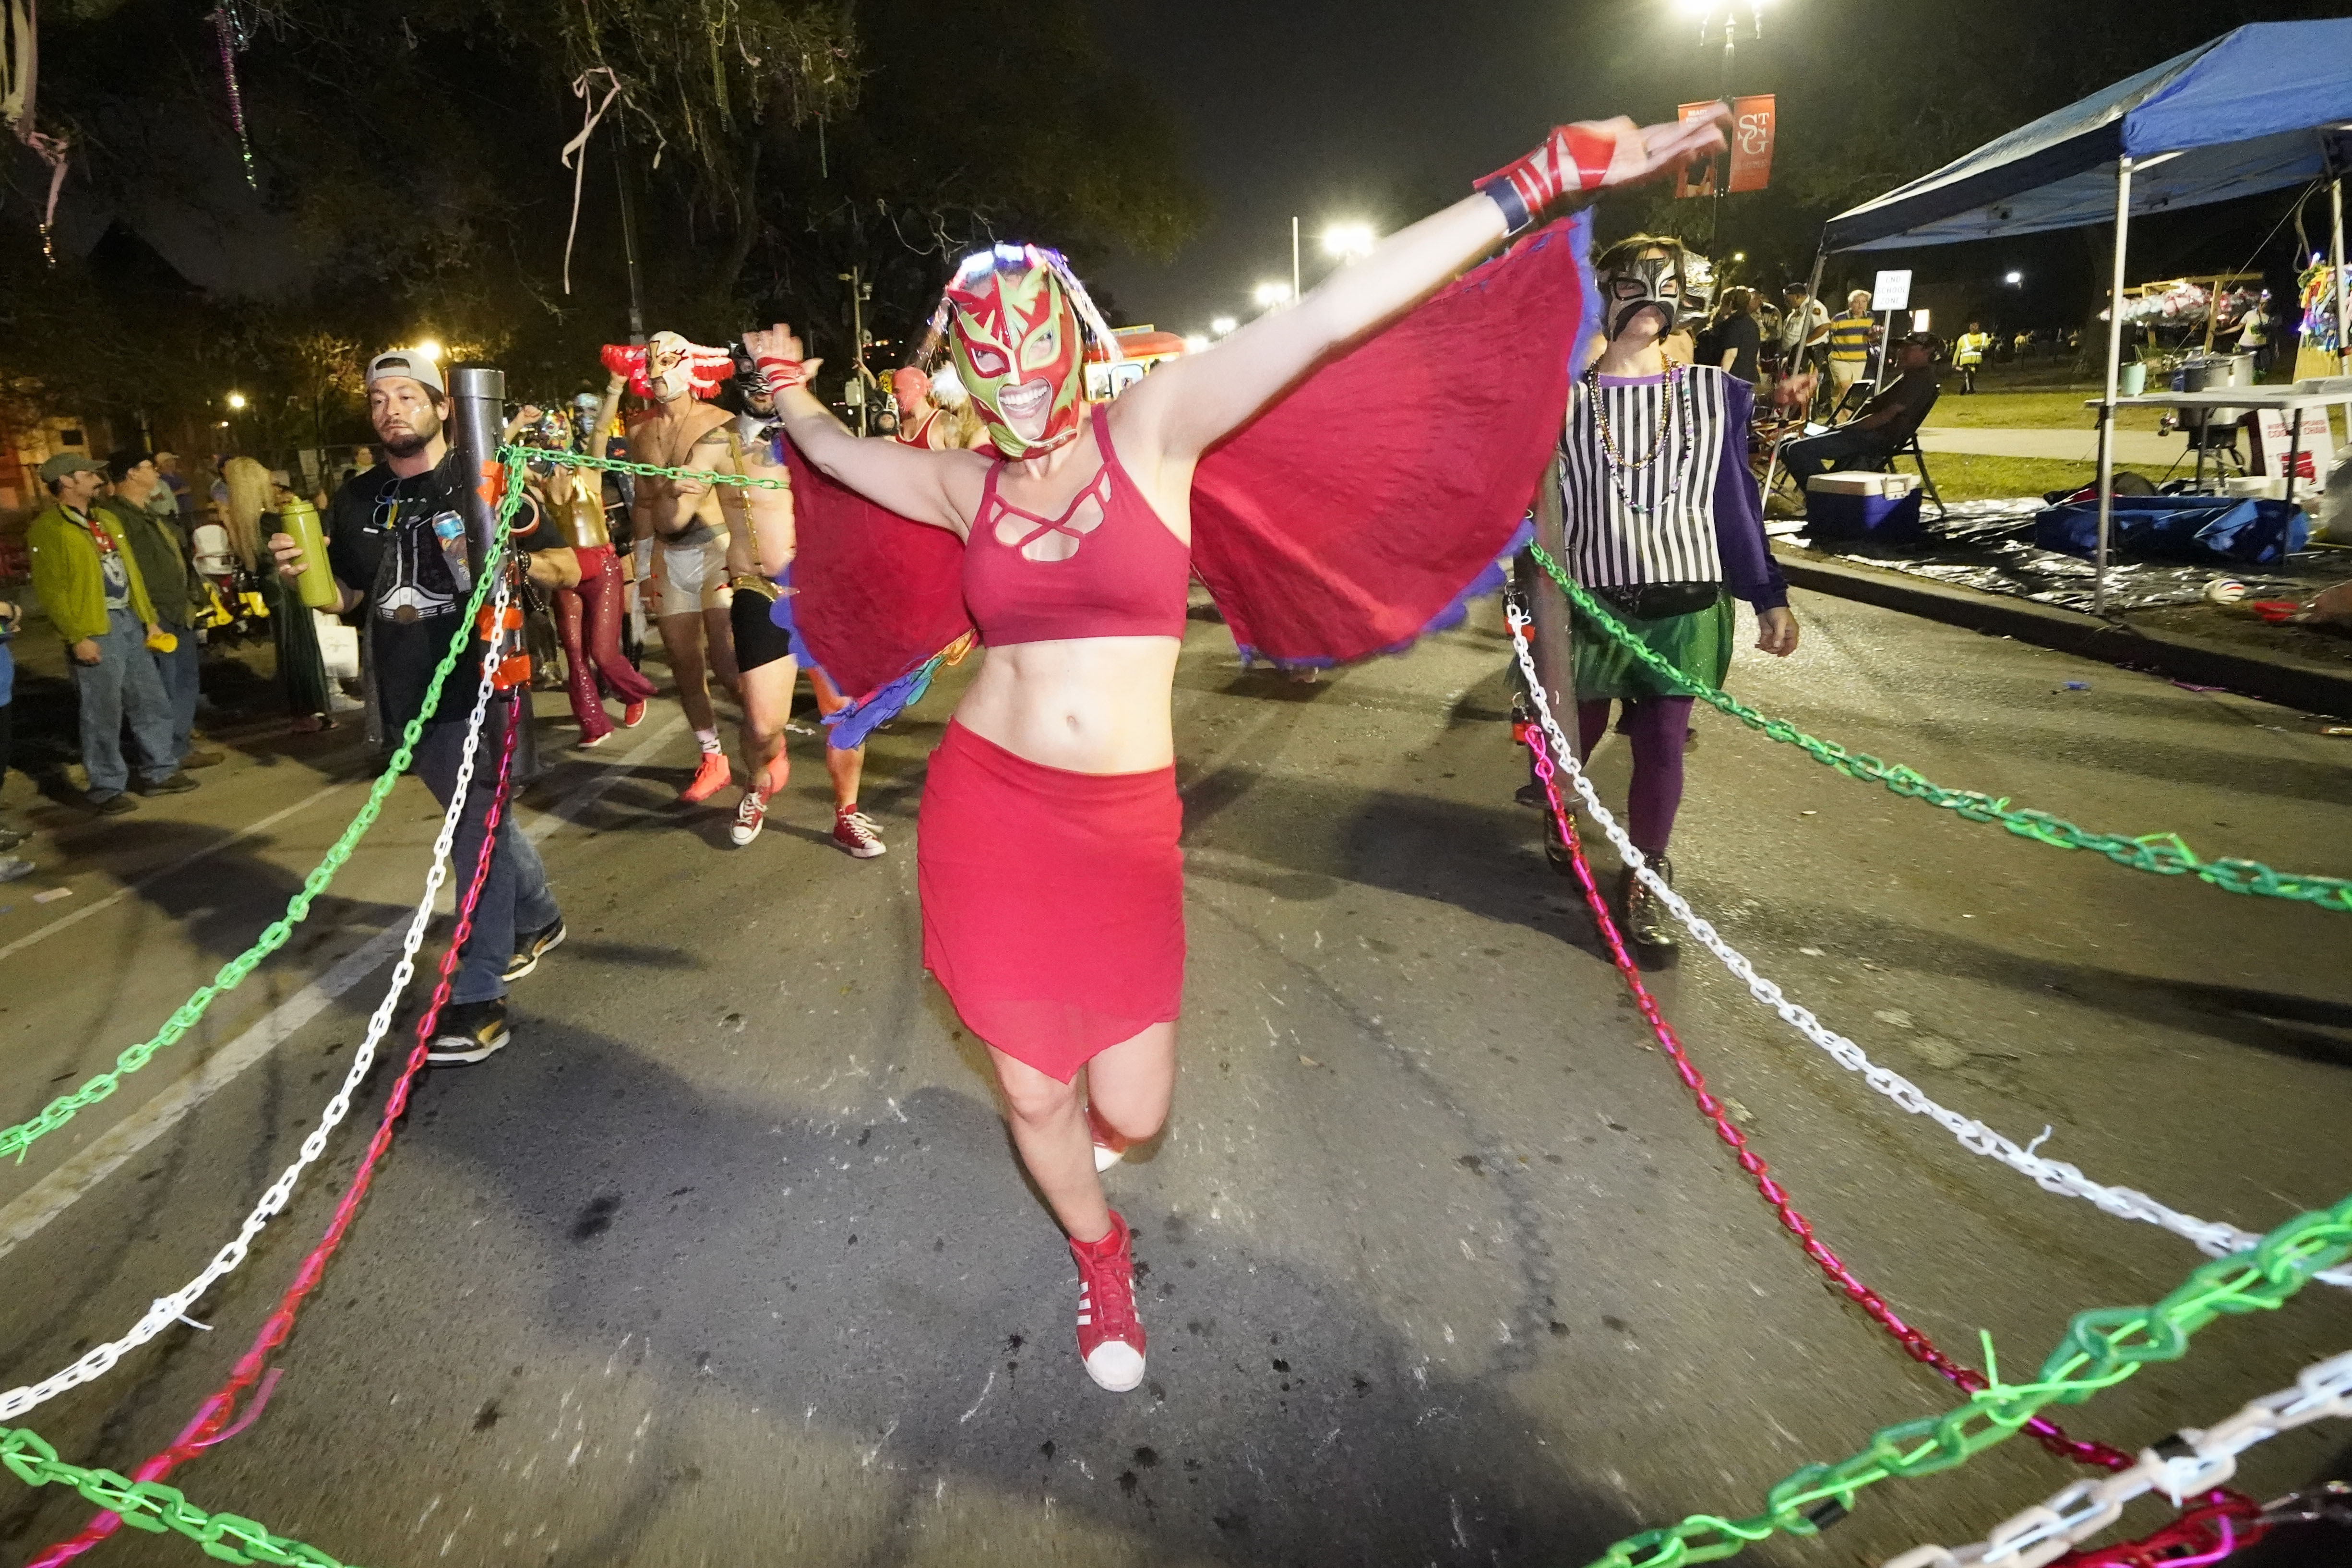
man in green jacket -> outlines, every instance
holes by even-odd
[[[126,449],[114,453],[106,463],[114,493],[95,502],[97,510],[110,513],[130,546],[161,629],[176,638],[176,647],[151,653],[172,711],[173,756],[184,770],[215,765],[225,759],[222,752],[198,749],[194,742],[194,721],[198,700],[200,647],[194,627],[194,604],[201,603],[204,590],[190,563],[190,547],[174,506],[164,511],[152,504],[158,495],[170,498],[151,455],[141,449]]]
[[[141,762],[140,794],[175,794],[197,787],[173,757],[171,710],[148,647],[149,637],[162,635],[137,563],[114,518],[93,508],[104,482],[104,472],[88,457],[68,453],[50,458],[37,470],[53,501],[33,520],[26,532],[34,587],[53,626],[67,645],[79,701],[81,749],[89,784],[85,799],[97,813],[114,816],[132,808],[123,791],[131,784],[120,738],[127,717]]]

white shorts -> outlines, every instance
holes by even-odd
[[[727,561],[727,540],[724,533],[716,533],[703,542],[680,547],[657,542],[660,601],[658,613],[663,616],[692,614],[699,610],[727,609],[732,601]]]
[[[1831,359],[1828,365],[1833,388],[1841,394],[1862,377],[1867,368],[1867,361]]]

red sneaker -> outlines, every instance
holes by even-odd
[[[884,855],[888,848],[880,836],[877,825],[863,813],[852,807],[846,810],[837,810],[833,839],[837,846],[855,858],[870,858]]]
[[[768,799],[765,792],[754,789],[744,792],[730,831],[731,842],[738,847],[746,847],[755,840],[763,828]]]
[[[1070,1240],[1069,1247],[1080,1274],[1080,1297],[1076,1323],[1078,1346],[1087,1373],[1100,1387],[1112,1392],[1129,1392],[1143,1382],[1146,1335],[1137,1313],[1133,1295],[1131,1234],[1121,1215],[1110,1211],[1111,1232],[1092,1245]]]
[[[702,752],[696,775],[681,793],[679,798],[683,804],[699,804],[728,784],[731,778],[731,769],[725,753],[718,752]]]
[[[1095,1168],[1098,1173],[1107,1171],[1120,1161],[1129,1145],[1129,1141],[1113,1129],[1098,1116],[1089,1101],[1085,1110],[1094,1151]]]
[[[646,710],[646,702],[643,700],[625,702],[622,722],[623,727],[635,728],[641,722]]]

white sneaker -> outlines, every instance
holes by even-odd
[[[33,862],[8,856],[0,856],[0,883],[11,882],[30,876],[37,868]]]
[[[754,788],[744,793],[730,829],[730,841],[737,847],[748,847],[762,831],[767,805],[767,797]]]

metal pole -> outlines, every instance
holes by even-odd
[[[627,138],[625,119],[618,123],[621,155],[614,159],[629,298],[629,342],[634,345],[643,345],[646,340],[638,255],[632,199],[626,177]]]
[[[486,566],[496,533],[498,505],[504,489],[505,475],[497,455],[502,427],[506,384],[503,371],[489,365],[467,363],[449,368],[449,440],[459,455],[462,471],[471,481],[464,494],[463,510],[467,527],[468,563],[478,580]]]
[[[868,420],[870,397],[867,391],[868,374],[865,363],[866,337],[862,322],[862,304],[865,290],[862,277],[862,263],[854,263],[851,275],[854,346],[854,371],[859,388],[857,409],[858,434],[863,437],[869,433]]]
[[[1709,240],[1710,250],[1720,246],[1720,220],[1727,187],[1730,153],[1727,148],[1720,158],[1709,160],[1714,166],[1714,198],[1711,205]],[[1734,65],[1736,29],[1736,8],[1727,5],[1724,20],[1724,46],[1718,97],[1727,106],[1730,104]]]
[[[2126,286],[2128,220],[2133,159],[2127,153],[2117,158],[2116,213],[2111,282],[2108,342],[2104,395],[2099,416],[2098,465],[2098,506],[2094,613],[2104,616],[2113,510],[2114,435],[2123,332],[2122,303]]]
[[[2352,368],[2352,331],[2347,331],[2347,306],[2346,248],[2342,179],[2340,174],[2331,182],[2332,244],[2339,363],[2339,370]],[[2347,424],[2347,437],[2352,437],[2352,424]]]
[[[1294,214],[1291,226],[1291,232],[1293,257],[1293,287],[1291,298],[1294,303],[1301,297],[1302,286],[1300,258],[1300,228],[1299,218]]]

